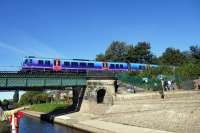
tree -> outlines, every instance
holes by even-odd
[[[133,45],[129,45],[131,46],[128,46],[128,50],[127,59],[126,57],[127,62],[137,62],[137,58],[135,48]]]
[[[182,54],[183,54],[185,58],[185,62],[189,62],[187,63],[192,62],[193,58],[191,52],[189,51],[183,51]]]
[[[20,104],[23,105],[35,104],[42,103],[46,103],[44,102],[48,101],[48,94],[47,94],[43,92],[38,93],[40,92],[31,92],[33,91],[29,92],[31,91],[25,93],[21,96],[20,100]]]
[[[96,61],[106,61],[106,58],[104,54],[100,54],[96,55]]]
[[[152,61],[153,54],[152,54],[150,50],[151,48],[150,43],[146,42],[138,42],[136,46],[134,47],[133,45],[129,46],[127,60],[129,61],[127,62],[142,63],[151,63]]]
[[[18,103],[19,99],[19,90],[16,90],[13,96],[13,101],[14,103]]]
[[[198,77],[200,74],[200,65],[198,64],[196,64],[191,62],[189,63],[185,63],[182,65],[176,68],[176,75],[182,78],[182,80],[197,78],[198,78]]]
[[[21,106],[22,105],[26,105],[31,104],[33,103],[31,99],[34,98],[33,95],[26,93],[25,93],[21,96],[20,101]]]
[[[196,45],[195,46],[191,46],[190,49],[191,54],[193,59],[194,59],[195,62],[200,62],[200,46]]]
[[[0,99],[0,107],[2,105],[2,101]]]
[[[151,62],[149,63],[154,64],[161,64],[160,60],[161,59],[156,56],[154,55],[153,54]]]
[[[180,65],[184,63],[185,61],[185,57],[183,53],[181,53],[179,49],[171,48],[167,48],[163,54],[162,53],[161,59],[162,63],[166,65]]]
[[[124,62],[126,61],[127,53],[128,53],[127,46],[125,42],[115,41],[113,41],[107,49],[105,53],[105,56],[108,61],[112,61],[116,62],[119,61]]]
[[[9,101],[6,99],[5,98],[2,102],[2,107],[4,110],[8,109]]]

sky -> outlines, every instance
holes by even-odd
[[[140,41],[145,41],[150,42],[153,53],[158,56],[162,54],[167,47],[172,47],[180,49],[183,51],[188,50],[191,45],[200,44],[200,0],[16,0],[0,0],[0,66],[0,70],[15,69],[19,67],[24,56],[32,55],[42,57],[47,57],[71,59],[73,58],[90,59],[95,59],[96,54],[103,53],[113,40],[125,41],[129,44],[135,44]],[[13,93],[5,93],[0,93],[0,99],[7,97],[12,98]],[[4,67],[6,66],[13,66],[11,67]]]

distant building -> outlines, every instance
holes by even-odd
[[[67,90],[57,90],[51,91],[48,93],[49,97],[51,97],[55,100],[63,100],[67,97],[72,98],[73,97],[73,93],[71,89]]]

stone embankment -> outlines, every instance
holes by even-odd
[[[155,94],[156,93],[148,93],[129,95],[121,95],[117,96],[115,103],[112,107],[109,114],[104,114],[104,116],[101,120],[110,122],[119,123],[123,124],[149,128],[174,132],[181,133],[200,133],[200,92],[198,91],[176,91],[172,92],[165,92],[165,99],[161,99],[159,93]]]
[[[160,94],[157,92],[146,93],[146,92],[138,94],[132,94],[116,95],[113,105],[97,104],[91,103],[93,107],[91,110],[85,109],[83,103],[83,109],[79,112],[55,117],[54,122],[69,126],[75,128],[83,130],[87,132],[108,133],[131,133],[135,132],[142,133],[167,133],[171,132],[184,133],[200,133],[200,91],[175,91],[173,92],[165,92],[165,99],[161,99]]]

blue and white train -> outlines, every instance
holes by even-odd
[[[23,59],[22,70],[23,71],[51,71],[76,72],[93,71],[136,71],[140,71],[151,68],[155,68],[159,66],[157,65],[147,64],[133,63],[115,62],[110,62],[92,61],[88,60],[72,59],[62,59],[44,58],[39,58],[28,56],[30,57],[26,57]]]

